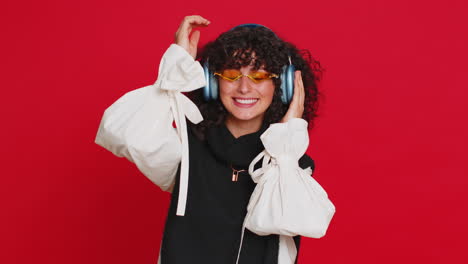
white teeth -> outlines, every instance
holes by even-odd
[[[251,104],[256,102],[257,101],[259,100],[257,99],[243,99],[235,98],[235,101],[242,104]]]

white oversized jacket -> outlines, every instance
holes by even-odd
[[[188,142],[186,118],[196,125],[204,119],[197,106],[181,92],[189,92],[204,86],[205,80],[203,69],[198,61],[195,60],[181,47],[173,43],[164,54],[160,63],[157,81],[153,84],[128,92],[106,109],[100,123],[95,142],[119,157],[124,157],[135,164],[141,172],[164,191],[168,191],[175,179],[179,163],[181,163],[179,193],[177,208],[177,215],[183,216],[185,211],[188,183]],[[326,193],[311,176],[311,169],[303,170],[299,168],[297,162],[307,148],[309,142],[306,120],[294,118],[285,123],[272,124],[262,135],[261,139],[266,149],[252,162],[249,171],[257,186],[252,194],[241,235],[246,227],[258,235],[280,234],[280,239],[278,264],[292,264],[296,258],[297,252],[292,236],[299,235],[318,238],[324,236],[335,210],[334,205],[329,201]],[[263,157],[263,167],[253,172],[253,165]],[[298,174],[296,178],[285,175]],[[177,128],[171,126],[174,120]]]

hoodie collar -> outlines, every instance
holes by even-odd
[[[261,128],[258,131],[235,138],[224,123],[223,124],[208,129],[207,136],[207,142],[209,147],[215,155],[217,159],[225,163],[229,166],[231,165],[237,169],[246,169],[254,158],[264,149],[264,147],[260,139],[261,134],[267,129],[267,125],[263,124]]]

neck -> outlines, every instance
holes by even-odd
[[[225,122],[226,126],[231,133],[235,138],[238,138],[244,135],[256,132],[260,130],[263,120],[263,116],[250,120],[239,120],[234,118],[230,115],[226,118]]]

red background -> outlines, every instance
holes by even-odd
[[[315,177],[327,191],[337,210],[326,236],[320,240],[304,238],[298,263],[468,263],[467,240],[468,165],[467,140],[468,59],[467,4],[462,0],[432,1],[405,1],[346,0],[269,2],[219,1],[202,2],[176,1],[14,1],[2,1],[0,12],[1,27],[2,123],[2,182],[0,186],[0,263],[139,263],[156,263],[169,197],[139,172],[133,164],[112,154],[93,142],[104,109],[126,92],[155,82],[161,55],[171,43],[179,23],[184,15],[201,14],[213,23],[202,31],[202,44],[238,24],[252,22],[267,25],[283,38],[311,51],[326,69],[321,88],[325,96],[315,130],[311,131],[309,153],[316,161]]]

